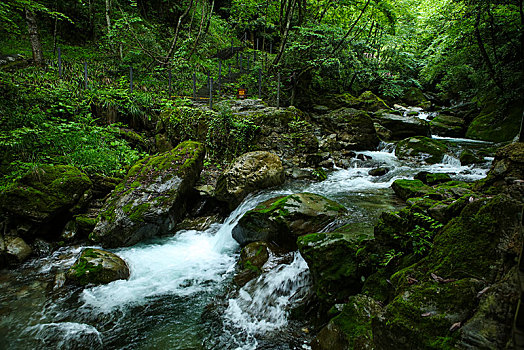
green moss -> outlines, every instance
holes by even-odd
[[[394,191],[396,195],[405,200],[409,198],[426,196],[437,193],[436,191],[419,180],[398,179],[394,181],[391,187]]]
[[[470,124],[466,133],[466,137],[469,138],[494,142],[502,142],[512,140],[519,132],[522,115],[522,106],[514,106],[505,111],[501,114],[499,114],[499,106],[494,103],[489,103],[474,120]]]
[[[395,153],[399,159],[420,158],[426,162],[432,164],[437,163],[442,161],[443,157],[448,151],[447,145],[437,140],[422,136],[416,136],[399,141],[395,149]]]

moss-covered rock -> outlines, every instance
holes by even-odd
[[[45,165],[28,173],[12,186],[0,194],[0,212],[4,212],[13,226],[20,224],[31,227],[24,229],[24,236],[36,236],[44,234],[53,227],[40,224],[59,223],[65,224],[72,212],[85,204],[91,195],[90,191],[92,184],[88,177],[73,166],[53,166]]]
[[[515,259],[519,254],[522,241],[520,231],[522,204],[504,195],[469,201],[459,216],[453,219],[434,237],[432,251],[420,261],[396,273],[390,279],[396,289],[397,297],[386,307],[384,315],[373,322],[373,329],[376,345],[380,348],[390,347],[420,349],[454,348],[456,342],[461,336],[461,331],[455,331],[466,323],[477,310],[479,293],[510,271],[516,264]],[[496,328],[504,333],[491,338],[504,345],[509,338],[509,327]],[[469,341],[494,333],[481,326],[484,330],[479,334],[467,334]]]
[[[332,233],[315,233],[302,236],[298,238],[297,242],[299,250],[304,259],[307,263],[313,277],[316,294],[320,300],[329,305],[346,300],[348,296],[356,294],[360,291],[363,281],[369,273],[369,267],[364,263],[365,258],[358,255],[360,246],[365,245],[364,241],[369,240],[370,236],[363,234],[351,234],[334,232]]]
[[[502,113],[500,113],[500,106],[495,103],[489,103],[470,124],[467,130],[466,135],[467,138],[475,139],[493,142],[502,142],[511,140],[519,133],[522,114],[522,106],[514,106],[510,108]]]
[[[106,284],[116,280],[129,278],[130,272],[128,267],[124,260],[113,253],[98,249],[88,248],[82,251],[80,256],[67,272],[66,274],[66,278],[73,283],[84,286],[90,284]]]
[[[375,112],[383,109],[386,110],[390,110],[390,107],[380,98],[374,94],[370,91],[366,91],[361,94],[358,98],[359,103],[358,107],[366,111]]]
[[[287,196],[281,196],[266,201],[260,204],[254,209],[247,212],[239,221],[232,231],[233,238],[243,246],[256,241],[273,242],[286,249],[295,249],[297,236],[320,231],[329,224],[340,218],[346,213],[346,209],[341,205],[320,195],[309,193],[300,193]]]
[[[443,173],[431,173],[424,171],[416,174],[414,177],[415,180],[419,180],[423,182],[425,184],[431,186],[438,184],[444,183],[448,182],[452,180],[449,174]]]
[[[416,137],[410,137],[398,142],[395,149],[396,156],[400,159],[413,159],[422,160],[430,164],[438,163],[442,161],[444,156],[448,151],[447,145],[437,140],[421,136]]]
[[[499,149],[497,152],[491,168],[482,184],[482,188],[485,189],[490,186],[501,187],[506,185],[508,181],[506,180],[524,179],[524,143],[520,142],[515,142]]]
[[[356,295],[349,298],[348,302],[343,305],[341,312],[330,321],[319,333],[312,342],[311,346],[313,350],[344,350],[348,349],[357,350],[371,349],[375,348],[373,338],[371,323],[372,318],[380,315],[382,309],[378,302],[364,295]]]
[[[424,136],[428,137],[431,135],[429,122],[413,116],[403,116],[382,111],[379,111],[373,115],[374,120],[391,133],[388,139],[395,140],[401,140],[408,137],[419,136]]]
[[[240,270],[234,277],[234,281],[237,285],[242,286],[262,273],[262,268],[268,260],[270,256],[270,248],[266,242],[253,242],[242,248],[239,261],[238,263]]]
[[[141,160],[131,168],[122,182],[115,189],[107,200],[99,215],[99,221],[89,238],[107,247],[130,246],[145,238],[167,233],[174,229],[176,224],[184,213],[187,198],[199,177],[205,152],[203,145],[197,142],[187,141],[180,144],[173,150],[154,156],[147,157]]]
[[[405,103],[410,106],[414,106],[419,107],[426,109],[431,107],[431,103],[424,95],[421,89],[420,89],[416,87],[411,87],[407,89],[406,90],[402,97],[402,101]]]
[[[420,197],[428,195],[435,193],[435,190],[431,187],[425,184],[419,180],[412,180],[400,179],[394,181],[391,186],[393,190],[397,196],[404,200],[415,197]]]
[[[361,150],[375,150],[379,143],[379,140],[372,120],[368,114],[362,111],[351,108],[342,108],[320,116],[317,120],[328,132],[333,133],[337,135],[337,142],[344,144],[344,149]]]
[[[430,122],[431,132],[436,135],[450,137],[463,137],[465,134],[465,121],[461,118],[454,116],[443,114],[439,114]]]
[[[230,209],[234,209],[248,194],[254,191],[283,184],[285,176],[282,163],[278,156],[270,152],[257,151],[244,154],[236,159],[220,176],[217,181],[215,192],[216,198],[229,204]]]
[[[479,157],[476,155],[470,150],[465,150],[460,153],[459,159],[462,166],[466,166],[467,165],[481,163],[484,161],[483,158]]]

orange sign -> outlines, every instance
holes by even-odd
[[[237,98],[240,99],[245,99],[247,96],[247,89],[243,88],[239,88],[237,91]]]

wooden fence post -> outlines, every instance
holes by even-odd
[[[210,90],[209,95],[209,106],[211,110],[213,107],[213,78],[211,77],[209,81]]]
[[[170,68],[169,70],[169,93],[171,96],[172,86],[172,72]]]
[[[193,99],[196,100],[196,75],[197,74],[193,73]]]
[[[262,77],[262,69],[259,68],[258,86],[258,96],[260,100],[261,98],[261,93]]]
[[[88,88],[88,79],[87,66],[87,62],[84,62],[84,73],[85,87],[86,91]]]
[[[133,93],[133,70],[131,65],[130,68],[130,92]]]
[[[60,80],[62,77],[62,67],[61,54],[61,50],[59,46],[58,51],[58,61],[59,75]]]
[[[218,82],[218,94],[220,97],[221,83],[222,66],[222,62],[220,59],[219,61],[219,65]]]
[[[281,77],[280,72],[278,72],[278,76],[277,91],[277,108],[280,108],[280,85]]]

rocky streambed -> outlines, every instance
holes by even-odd
[[[4,212],[1,262],[11,267],[0,274],[0,333],[8,348],[117,349],[123,348],[228,349],[464,348],[498,348],[510,341],[512,321],[519,293],[517,283],[517,260],[521,247],[523,148],[519,142],[501,148],[494,159],[491,144],[465,139],[432,136],[425,114],[416,116],[385,110],[382,101],[368,94],[356,100],[343,97],[333,112],[317,106],[317,113],[305,119],[297,109],[275,110],[261,106],[266,111],[255,117],[263,120],[256,147],[269,150],[243,154],[222,171],[214,188],[196,184],[205,154],[200,142],[181,142],[174,148],[143,159],[130,169],[125,179],[91,179],[69,166],[45,167],[22,178],[17,186],[1,195],[0,202]],[[364,108],[375,117],[353,107]]]

